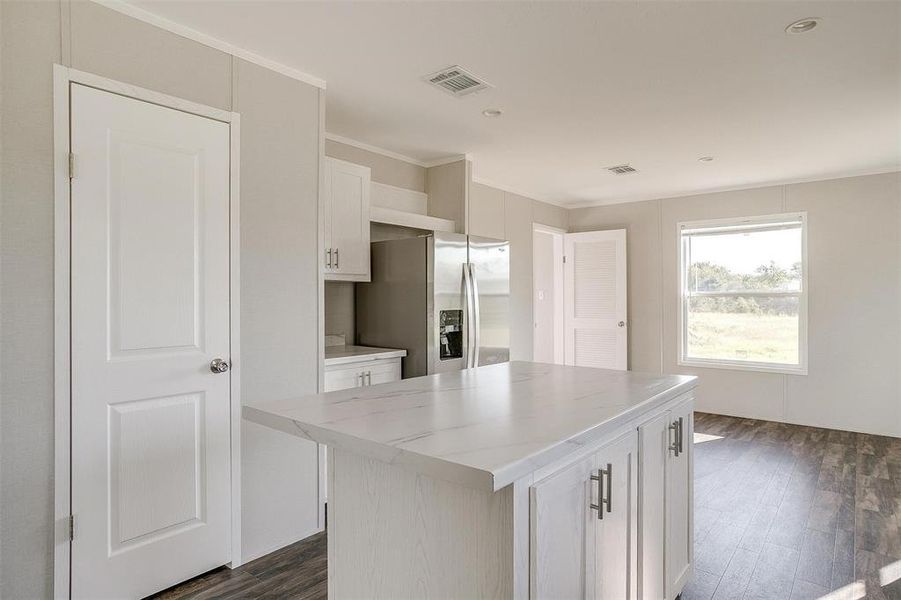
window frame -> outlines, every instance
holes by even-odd
[[[801,211],[775,214],[677,222],[676,227],[678,290],[679,297],[678,326],[679,338],[677,364],[684,367],[707,368],[798,375],[808,375],[808,291],[807,212]],[[798,298],[798,326],[799,362],[795,365],[768,362],[725,359],[696,358],[687,356],[689,292],[687,278],[689,272],[683,234],[684,229],[693,229],[764,226],[795,220],[801,221],[801,284],[799,292],[719,292],[702,294],[710,296],[755,296],[770,297],[789,296]]]

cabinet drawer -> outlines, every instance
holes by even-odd
[[[325,373],[324,388],[326,392],[397,381],[401,379],[401,359],[397,358],[372,360],[326,367]]]

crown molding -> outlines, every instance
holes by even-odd
[[[123,0],[92,0],[93,2],[120,13],[160,28],[249,62],[253,63],[299,81],[303,82],[321,89],[326,89],[326,81],[322,79],[306,73],[232,44],[175,22],[128,3]]]
[[[466,154],[454,155],[437,159],[430,161],[424,161],[405,155],[377,146],[336,134],[326,132],[325,137],[326,139],[363,150],[378,154],[425,168],[429,168],[460,161],[461,160],[470,159],[470,155]]]
[[[408,156],[350,138],[332,133],[326,132],[324,137],[328,140],[378,154],[425,168],[429,165],[425,162],[419,160]]]
[[[425,165],[428,168],[440,166],[453,163],[458,162],[462,160],[471,160],[470,154],[460,154],[458,155],[453,155],[446,157],[427,162]]]
[[[901,175],[901,166],[891,166],[843,173],[799,178],[792,178],[734,186],[725,186],[666,194],[645,194],[620,198],[611,200],[597,200],[573,201],[559,205],[569,209],[578,209],[657,200],[665,200],[720,193],[802,184],[894,173]]]

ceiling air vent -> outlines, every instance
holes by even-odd
[[[464,96],[491,87],[488,83],[480,79],[471,73],[456,65],[424,77],[427,82],[454,96]]]
[[[624,175],[638,172],[636,171],[638,170],[626,164],[621,164],[623,165],[619,165],[608,167],[605,169],[616,175]]]

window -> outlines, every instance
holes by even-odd
[[[800,213],[680,224],[681,252],[681,339],[680,364],[801,374],[806,373],[806,214]]]

